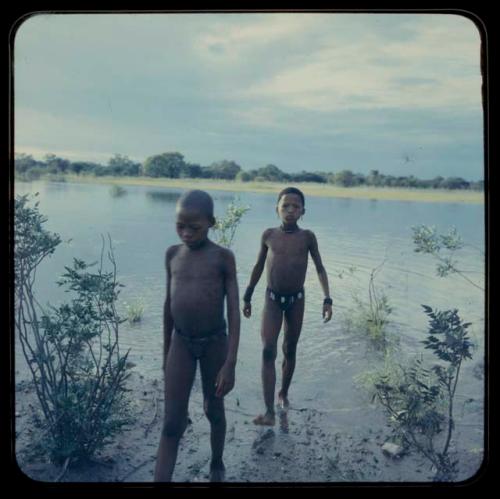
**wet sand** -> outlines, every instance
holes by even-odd
[[[251,422],[260,408],[248,407],[230,394],[226,398],[227,435],[224,458],[227,483],[319,483],[324,484],[354,482],[429,482],[433,478],[428,463],[411,453],[397,459],[385,455],[382,449],[383,444],[390,439],[390,428],[377,420],[371,427],[353,428],[353,432],[340,431],[330,414],[315,409],[313,404],[306,406],[292,404],[288,412],[279,414],[275,427],[258,427]],[[36,429],[30,426],[31,406],[38,406],[33,387],[26,383],[18,385],[16,391],[16,454],[20,469],[32,479],[45,482],[88,482],[141,483],[153,481],[153,473],[163,414],[162,382],[158,379],[147,379],[138,372],[133,372],[128,384],[132,402],[131,411],[135,421],[90,463],[72,464],[65,470],[48,462],[43,456],[35,452]],[[181,441],[173,481],[188,485],[207,483],[210,457],[209,426],[202,409],[201,394],[192,393],[189,411],[191,423]],[[482,452],[458,450],[462,477],[470,477],[481,464]]]

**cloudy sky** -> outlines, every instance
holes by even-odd
[[[69,14],[38,15],[28,18],[20,27],[14,39],[15,153],[26,152],[40,159],[48,152],[73,160],[106,161],[117,152],[140,162],[150,155],[173,151],[181,152],[187,161],[204,165],[223,159],[234,160],[247,170],[271,163],[288,172],[305,170],[338,171],[344,168],[363,173],[377,168],[381,173],[429,178],[439,175],[477,180],[483,178],[483,122],[481,101],[480,34],[471,20],[458,15],[428,14],[317,14],[294,13],[194,14]]]

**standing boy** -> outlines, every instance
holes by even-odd
[[[324,295],[323,312],[324,322],[330,321],[332,314],[332,301],[330,297],[327,273],[322,263],[316,238],[312,231],[299,228],[297,222],[305,212],[305,202],[303,193],[298,189],[291,187],[280,192],[276,209],[282,223],[279,228],[268,228],[262,235],[260,252],[244,297],[243,313],[248,319],[251,315],[251,298],[253,291],[261,276],[267,260],[267,285],[261,329],[261,336],[263,345],[262,366],[262,376],[264,399],[266,410],[265,414],[256,416],[253,423],[261,425],[275,425],[274,401],[276,378],[275,361],[277,354],[277,342],[282,323],[284,322],[284,328],[282,376],[282,384],[278,396],[279,405],[283,410],[289,407],[288,392],[296,362],[296,349],[301,331],[304,311],[305,298],[303,285],[305,281],[309,253],[313,259]]]
[[[200,366],[205,413],[210,423],[211,452],[210,481],[223,481],[225,468],[222,459],[226,429],[226,423],[223,397],[234,387],[240,324],[235,258],[230,250],[220,247],[208,239],[208,231],[215,223],[212,198],[205,191],[193,190],[184,194],[177,203],[176,228],[182,244],[171,246],[166,253],[166,298],[164,306],[164,345],[165,413],[155,471],[155,481],[170,481],[175,465],[179,442],[187,425],[188,403],[198,361]],[[224,300],[227,301],[227,335],[224,317]]]

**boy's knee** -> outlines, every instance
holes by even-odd
[[[222,401],[216,400],[205,400],[204,405],[204,412],[207,418],[211,424],[219,424],[225,421],[225,414],[223,405]]]
[[[263,354],[262,354],[264,362],[274,362],[277,356],[277,349],[275,345],[265,345],[263,349]]]
[[[168,418],[165,421],[162,428],[162,435],[167,438],[178,438],[182,437],[187,425],[187,414],[185,417],[181,418],[172,419]]]
[[[283,344],[283,353],[286,359],[291,360],[295,359],[296,357],[297,342],[286,342],[286,340]]]

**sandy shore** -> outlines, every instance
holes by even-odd
[[[396,459],[385,454],[381,448],[391,437],[389,427],[376,422],[368,429],[352,428],[352,432],[342,432],[332,424],[332,417],[310,406],[292,405],[287,414],[282,414],[276,427],[257,427],[252,422],[256,408],[248,407],[230,394],[226,399],[227,434],[224,458],[228,485],[251,483],[321,483],[325,484],[353,482],[430,482],[432,475],[427,464],[417,456],[409,454]],[[138,483],[153,482],[153,473],[163,414],[162,383],[156,379],[147,379],[135,371],[129,381],[134,422],[96,457],[94,462],[71,465],[65,470],[50,463],[35,447],[37,431],[30,423],[31,408],[37,406],[33,388],[29,383],[18,384],[16,390],[16,457],[21,470],[32,479],[45,482],[91,482]],[[189,412],[191,421],[181,442],[173,480],[186,485],[207,484],[210,454],[209,441],[209,426],[202,409],[201,394],[194,392],[191,398]],[[462,451],[460,458],[465,476],[478,468],[482,455]]]
[[[303,191],[305,195],[310,196],[361,199],[384,200],[423,202],[446,203],[464,203],[479,204],[484,203],[484,193],[479,191],[450,190],[428,189],[356,187],[348,188],[328,184],[310,183],[292,183]],[[246,182],[203,179],[164,179],[145,177],[102,177],[70,175],[63,177],[69,182],[100,183],[98,184],[137,185],[186,189],[195,188],[206,190],[216,190],[236,192],[250,192],[275,194],[291,184],[268,182]]]

